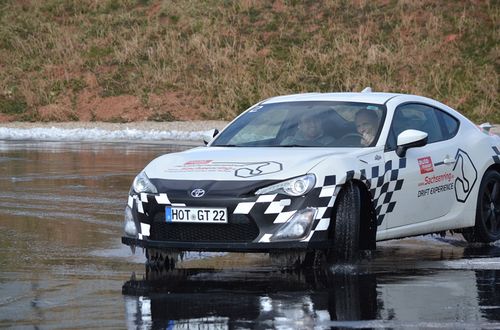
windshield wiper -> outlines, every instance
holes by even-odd
[[[288,144],[286,145],[278,145],[278,147],[312,147],[307,145],[293,144]]]
[[[218,145],[213,145],[210,147],[254,147],[265,148],[280,147],[284,147],[288,148],[293,147],[314,147],[316,146],[306,145],[295,144],[283,145],[244,145],[226,144],[222,144]]]

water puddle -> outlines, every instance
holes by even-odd
[[[354,265],[332,265],[316,270],[292,270],[276,267],[266,254],[187,253],[174,270],[146,270],[144,253],[139,248],[134,256],[121,242],[123,211],[132,179],[150,160],[160,154],[182,150],[187,147],[157,144],[0,141],[0,327],[41,328],[216,328],[359,328],[500,328],[500,245],[476,246],[467,245],[459,235],[444,238],[426,237],[382,242],[376,252]]]

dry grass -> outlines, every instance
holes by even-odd
[[[497,1],[395,1],[295,1],[220,1],[76,0],[4,0],[0,5],[0,112],[10,114],[13,119],[40,120],[39,109],[53,104],[69,107],[65,116],[75,120],[84,119],[81,104],[92,99],[103,99],[125,95],[135,96],[141,105],[137,110],[166,119],[173,104],[168,102],[172,93],[183,96],[178,105],[188,108],[201,107],[193,115],[199,118],[229,119],[260,99],[279,94],[312,91],[357,91],[368,85],[378,91],[392,91],[420,94],[443,101],[476,121],[500,122],[498,76],[500,60],[498,27],[500,8]]]

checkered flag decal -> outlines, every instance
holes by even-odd
[[[263,211],[263,214],[271,218],[274,224],[279,224],[284,223],[294,215],[298,210],[291,208],[291,196],[273,194],[261,195],[253,202],[241,202],[236,207],[233,214],[242,214],[247,215],[253,212],[259,212]],[[336,194],[340,188],[336,181],[336,175],[326,176],[322,186],[314,188],[309,194],[314,196],[313,198],[316,202],[314,203],[317,210],[311,232],[308,237],[302,240],[309,241],[315,232],[324,231],[328,230],[330,223],[330,212],[334,204]],[[259,238],[259,242],[269,242],[272,236],[272,233],[265,233]]]
[[[129,196],[128,201],[128,206],[133,209],[134,203],[137,205],[137,211],[142,214],[144,214],[144,204],[148,204],[148,194],[144,193],[141,193],[138,195]],[[154,196],[157,203],[165,206],[169,205],[176,206],[187,206],[182,203],[171,203],[166,193],[161,193],[161,194]],[[140,227],[139,240],[144,238],[150,236],[150,224],[145,223],[141,222]]]
[[[404,180],[400,178],[400,170],[406,168],[406,158],[401,158],[397,164],[391,160],[386,162],[382,170],[382,166],[371,167],[370,177],[366,179],[367,184],[370,190],[370,192],[374,201],[374,205],[377,216],[377,225],[380,225],[383,221],[386,214],[391,212],[394,210],[396,203],[393,199],[394,192],[401,190]]]
[[[400,170],[406,168],[406,158],[400,158],[399,162],[387,161],[383,166],[376,166],[366,169],[362,169],[358,172],[354,171],[347,171],[345,178],[342,182],[337,182],[337,187],[328,186],[331,192],[335,191],[338,192],[340,186],[351,180],[356,179],[364,182],[369,189],[373,199],[375,211],[377,216],[377,225],[379,225],[383,222],[385,215],[393,211],[396,205],[396,201],[393,200],[394,193],[402,188],[404,180],[400,176]],[[333,207],[334,197],[332,199],[330,207]],[[335,176],[333,176],[333,185],[335,185]],[[325,180],[325,187],[326,185],[326,178]]]
[[[493,159],[496,164],[500,164],[500,150],[496,147],[495,146],[491,148],[494,150],[494,151],[496,155],[493,156]]]

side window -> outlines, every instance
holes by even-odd
[[[436,110],[440,124],[442,128],[443,133],[443,137],[445,140],[453,137],[457,134],[459,126],[459,121],[450,115],[442,111]]]
[[[444,122],[440,116],[442,112],[428,106],[420,104],[407,104],[402,106],[401,106],[396,109],[390,131],[386,149],[389,150],[394,150],[396,147],[398,135],[405,130],[410,129],[419,130],[428,133],[428,143],[431,143],[443,140],[449,138],[444,135],[440,122]]]

